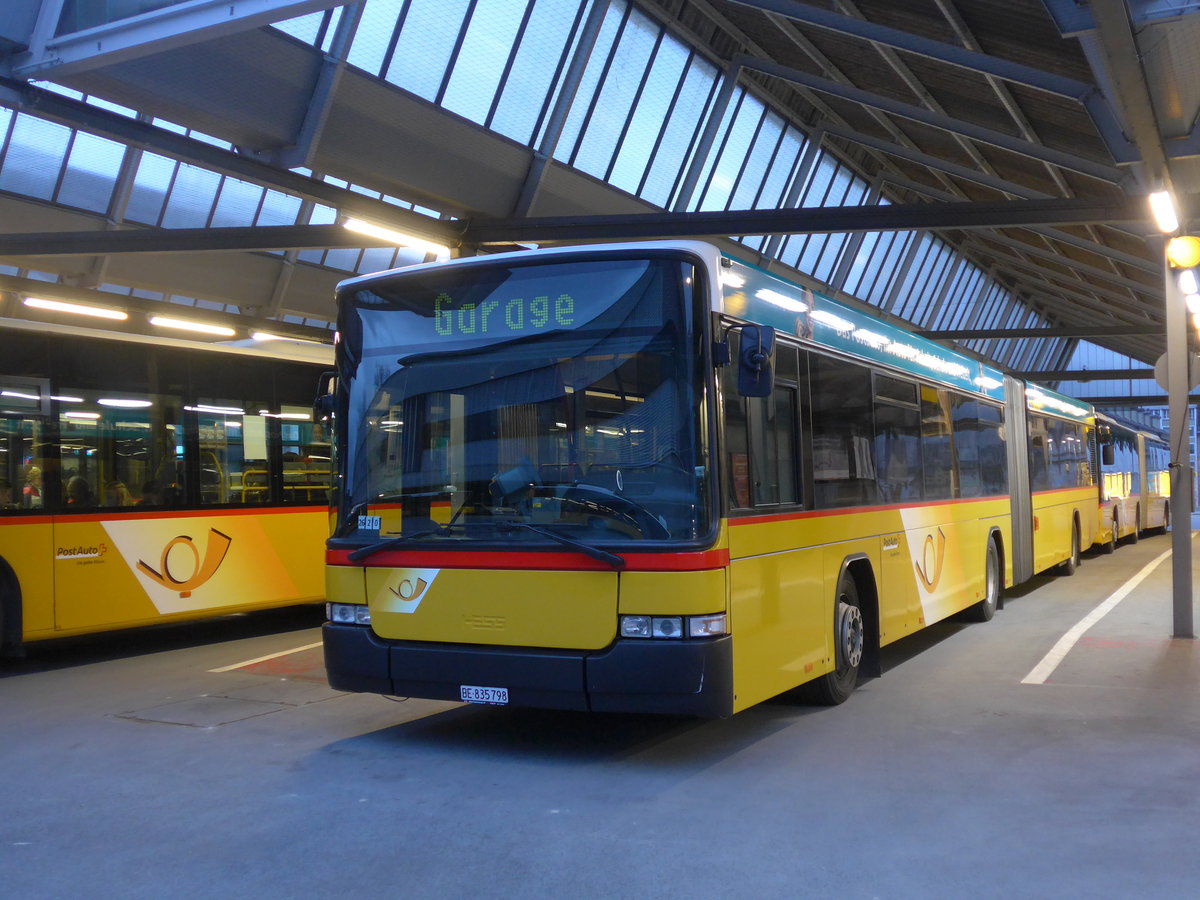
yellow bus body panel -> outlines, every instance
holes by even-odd
[[[615,639],[617,619],[618,574],[614,571],[489,570],[434,568],[367,568],[365,586],[374,632],[384,639],[594,650],[607,646]]]
[[[0,557],[12,568],[21,592],[23,630],[27,640],[30,634],[52,633],[54,628],[54,527],[50,517],[20,518],[0,519]]]
[[[730,624],[733,635],[735,710],[744,709],[834,669],[833,606],[839,577],[848,560],[868,566],[878,594],[881,645],[889,643],[970,606],[983,598],[987,540],[993,530],[999,531],[1007,582],[1011,582],[1011,554],[1003,551],[1012,542],[1009,498],[990,499],[877,510],[818,513],[785,518],[744,519],[730,525]]]
[[[727,611],[727,570],[722,569],[676,572],[622,572],[619,577],[620,586],[619,612],[623,614],[690,616],[714,614]]]
[[[1038,492],[1033,495],[1032,506],[1034,520],[1033,543],[1034,572],[1042,572],[1069,559],[1071,554],[1071,534],[1075,522],[1079,521],[1081,550],[1090,546],[1097,540],[1100,526],[1100,513],[1097,489],[1093,486]]]
[[[210,513],[59,516],[44,524],[11,519],[0,530],[0,554],[13,565],[20,583],[23,600],[23,639],[27,641],[320,600],[323,596],[321,552],[329,521],[324,508],[252,513],[216,511]]]

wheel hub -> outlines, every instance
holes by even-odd
[[[839,601],[838,628],[839,648],[841,657],[839,669],[844,666],[852,668],[856,668],[861,662],[864,645],[864,626],[861,611],[858,607]]]

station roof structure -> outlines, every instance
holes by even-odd
[[[1200,185],[1200,3],[1193,0],[540,0],[114,0],[9,0],[0,28],[0,250],[0,315],[55,318],[18,302],[30,293],[145,312],[167,302],[199,307],[211,316],[306,337],[329,332],[334,284],[351,274],[421,261],[428,250],[389,246],[340,227],[351,216],[468,253],[521,245],[660,237],[711,236],[732,252],[1021,373],[1063,373],[1084,340],[1135,366],[1152,363],[1165,350],[1163,241],[1150,218],[1147,195],[1164,190],[1174,196],[1185,229]]]

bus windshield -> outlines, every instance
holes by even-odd
[[[702,445],[702,339],[691,300],[695,267],[678,259],[623,256],[531,263],[520,260],[413,270],[355,284],[342,298],[342,385],[348,390],[347,427],[340,429],[346,474],[339,537],[395,537],[426,542],[574,543],[584,547],[698,540],[710,531],[708,477]]]

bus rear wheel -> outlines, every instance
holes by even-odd
[[[1116,549],[1119,526],[1119,520],[1115,508],[1111,520],[1111,533],[1109,539],[1101,545],[1101,551],[1105,554],[1112,554]]]
[[[985,560],[985,572],[984,597],[975,604],[965,609],[961,615],[964,620],[974,622],[985,622],[992,619],[998,607],[1002,589],[999,556],[995,541],[989,539]]]
[[[831,706],[840,704],[848,698],[856,686],[865,647],[866,633],[856,582],[850,572],[843,572],[840,577],[834,603],[833,635],[835,648],[835,670],[801,686],[801,698],[814,704]]]
[[[1081,559],[1080,540],[1078,525],[1073,525],[1072,530],[1071,545],[1071,549],[1069,558],[1059,565],[1059,573],[1065,576],[1071,576],[1076,572],[1080,564]]]

